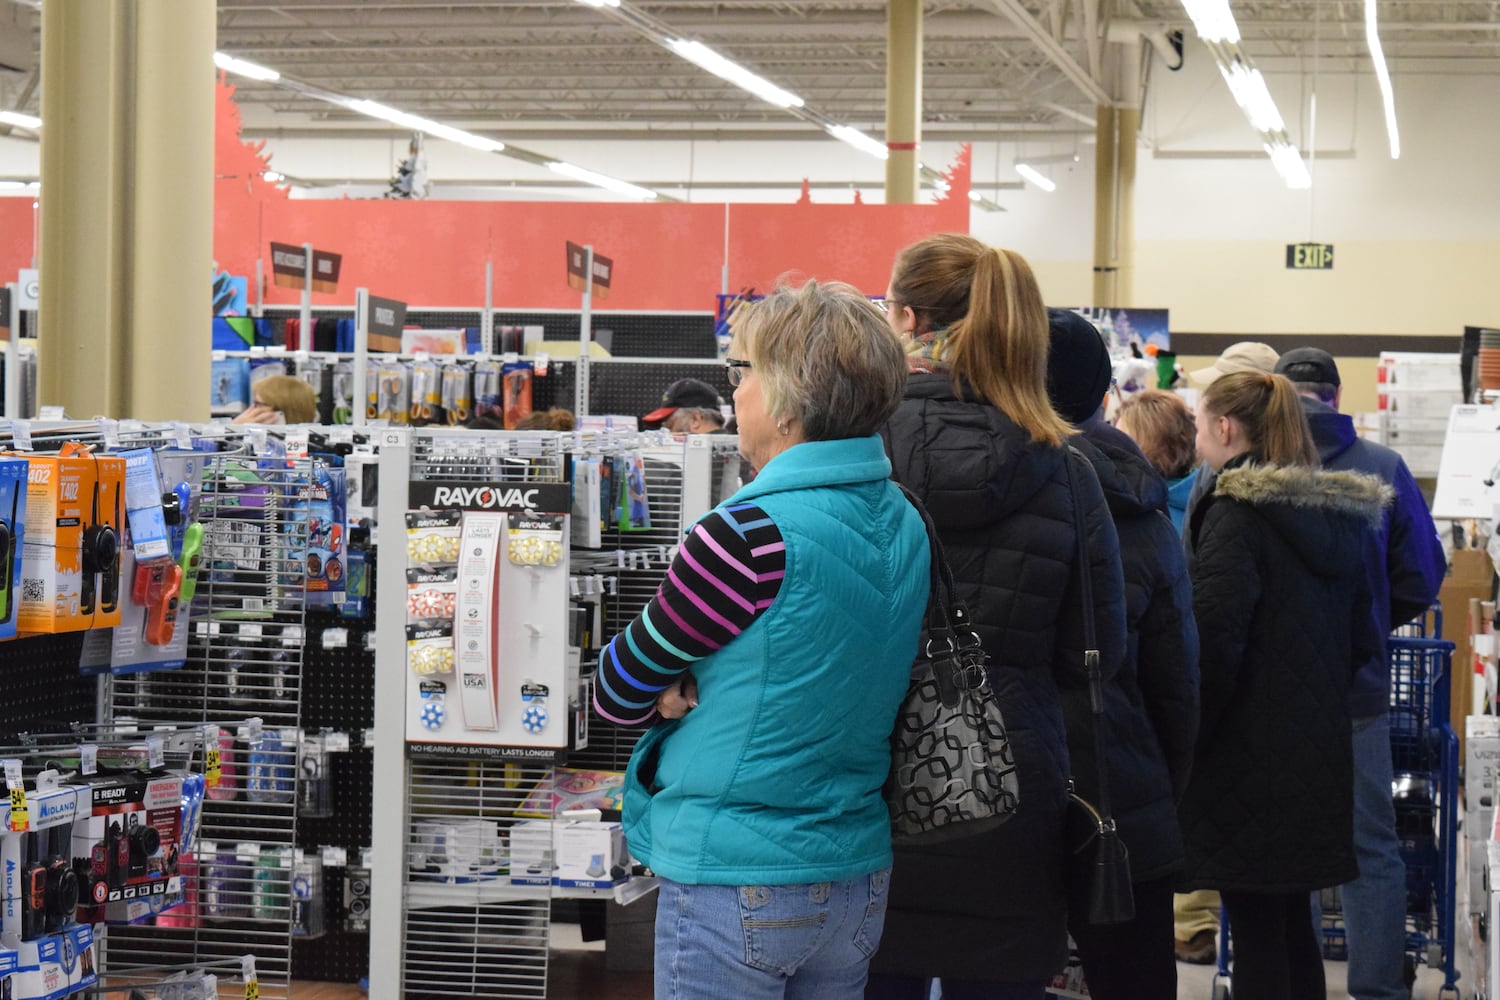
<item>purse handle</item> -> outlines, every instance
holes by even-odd
[[[952,648],[956,648],[958,630],[968,626],[969,616],[967,610],[955,595],[955,579],[931,516],[917,496],[903,484],[892,480],[923,519],[930,550],[930,585],[927,615],[929,642],[938,635],[944,636]]]
[[[1105,745],[1103,718],[1104,707],[1100,658],[1095,625],[1091,567],[1087,547],[1087,530],[1076,463],[1088,461],[1075,446],[1068,445],[1066,460],[1073,512],[1081,586],[1085,650],[1084,661],[1087,675],[1095,744],[1095,756],[1098,773],[1098,801],[1099,827],[1101,831],[1113,830],[1115,825],[1109,805],[1107,770],[1104,759]]]

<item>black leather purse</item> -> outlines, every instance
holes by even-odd
[[[1098,775],[1098,805],[1088,802],[1071,787],[1067,828],[1072,851],[1067,871],[1070,909],[1093,925],[1121,924],[1133,920],[1135,913],[1128,850],[1118,834],[1109,804],[1104,726],[1102,680],[1094,614],[1091,569],[1087,548],[1087,530],[1076,464],[1088,460],[1072,446],[1068,447],[1067,468],[1072,499],[1082,595],[1086,666]]]

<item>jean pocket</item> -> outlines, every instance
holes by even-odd
[[[889,882],[891,869],[887,868],[873,873],[869,877],[868,899],[864,915],[854,935],[854,944],[868,957],[873,957],[881,942],[888,899]]]
[[[816,902],[813,885],[767,886],[741,886],[739,895],[746,964],[763,971],[790,976],[818,949],[821,934],[829,919],[829,903],[826,890]]]

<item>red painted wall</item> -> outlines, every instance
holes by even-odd
[[[484,263],[494,264],[493,301],[498,308],[577,308],[580,295],[566,285],[565,242],[589,243],[616,263],[609,297],[595,300],[595,309],[713,310],[725,259],[726,206],[719,204],[653,204],[346,200],[294,200],[259,176],[268,165],[261,145],[250,146],[239,139],[240,122],[231,84],[221,83],[217,118],[214,250],[218,268],[254,278],[256,258],[264,260],[264,303],[296,303],[298,292],[270,284],[269,242],[304,243],[344,256],[338,292],[313,295],[314,305],[352,305],[356,287],[418,306],[480,306],[484,301]],[[929,206],[732,204],[728,211],[728,290],[769,287],[783,274],[845,280],[871,294],[884,293],[894,255],[905,244],[934,232],[968,230],[968,150],[950,172],[950,199]],[[0,280],[13,280],[17,268],[29,265],[32,253],[31,198],[0,198]]]

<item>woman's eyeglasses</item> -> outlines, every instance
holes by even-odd
[[[737,387],[742,381],[745,370],[753,367],[750,361],[739,359],[727,359],[725,363],[727,371],[727,380],[732,387]]]

